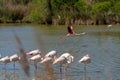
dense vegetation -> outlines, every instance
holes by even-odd
[[[109,23],[113,24],[120,23],[120,0],[0,0],[0,20],[1,24],[3,22],[7,23],[12,22],[24,22],[33,23],[50,24],[67,24],[69,23],[74,24],[111,24]]]

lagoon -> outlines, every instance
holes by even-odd
[[[88,34],[81,36],[70,36],[63,40],[60,38],[64,35],[67,34],[67,26],[65,25],[58,26],[42,25],[17,25],[14,24],[10,25],[0,25],[0,53],[3,57],[8,55],[9,56],[13,54],[19,53],[19,49],[17,48],[17,44],[15,40],[15,38],[13,34],[13,30],[14,30],[16,34],[17,34],[21,41],[25,52],[31,51],[32,50],[39,49],[42,51],[42,55],[43,55],[52,50],[56,50],[59,57],[62,53],[66,52],[70,52],[75,58],[74,62],[69,65],[66,75],[62,76],[62,79],[67,80],[84,80],[84,64],[80,63],[79,65],[78,60],[81,58],[86,54],[90,54],[92,59],[91,63],[87,65],[87,80],[119,80],[120,78],[120,52],[119,54],[120,48],[120,25],[113,25],[113,27],[109,28],[108,29],[106,25],[98,25],[100,26],[94,25],[86,25],[88,26],[82,25],[74,25],[74,29],[76,33],[86,32]],[[51,78],[53,78],[52,80],[60,80],[59,71],[59,65],[54,65],[52,69],[53,73],[49,74],[46,73],[45,68],[43,64],[38,63],[38,69],[36,72],[34,69],[33,63],[29,63],[30,69],[30,75],[29,80],[33,80],[34,77],[38,78],[35,80],[46,80],[46,76],[50,78],[47,80],[51,80]],[[16,70],[14,73],[13,68],[13,63],[8,63],[7,66],[7,70],[5,74],[4,69],[4,63],[0,63],[0,71],[1,69],[0,76],[0,80],[26,80],[28,79],[21,68],[20,64],[16,61]]]

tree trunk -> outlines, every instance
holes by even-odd
[[[53,12],[51,2],[51,0],[47,0],[48,10],[49,16],[48,14],[47,22],[48,24],[52,24],[52,20]]]

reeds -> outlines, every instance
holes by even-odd
[[[27,77],[28,75],[28,78],[30,74],[29,73],[29,66],[26,56],[24,49],[22,45],[22,43],[20,39],[17,34],[16,34],[14,30],[13,29],[13,34],[16,41],[17,47],[19,49],[21,60],[20,58],[19,62],[23,70]]]

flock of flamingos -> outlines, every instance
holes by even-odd
[[[61,56],[57,57],[57,51],[53,50],[47,53],[47,55],[46,53],[44,57],[41,56],[41,51],[38,49],[31,51],[24,54],[31,56],[32,57],[28,58],[28,62],[32,62],[47,63],[51,63],[51,61],[53,65],[56,64],[60,64],[60,73],[62,73],[62,66],[64,63],[64,70],[67,70],[67,65],[74,61],[74,56],[73,56],[69,53],[67,52],[62,54]],[[17,54],[15,54],[9,57],[10,56],[8,56],[1,58],[0,61],[1,62],[5,63],[5,65],[4,69],[6,70],[6,64],[12,62],[14,62],[14,70],[15,68],[15,62],[20,60],[22,58]],[[81,58],[78,62],[80,63],[84,63],[85,64],[85,68],[84,68],[86,71],[86,64],[90,63],[91,62],[91,58],[89,54],[87,54]],[[37,65],[33,65],[35,66],[36,69],[37,67]]]
[[[43,63],[52,63],[53,65],[56,64],[60,64],[60,72],[62,72],[62,65],[64,65],[64,70],[67,70],[68,63],[69,64],[74,61],[74,56],[73,56],[69,53],[68,52],[64,53],[58,57],[57,55],[57,51],[53,50],[49,52],[43,56],[41,56],[41,51],[38,49],[25,53],[25,55],[29,55],[30,58],[27,59],[28,62],[35,62],[35,63],[37,62],[42,64]],[[13,54],[15,55],[9,56],[4,57],[0,56],[0,62],[4,63],[5,64],[4,68],[6,72],[6,64],[12,62],[14,62],[14,71],[15,69],[15,62],[19,61],[23,58],[17,54]],[[86,72],[86,64],[92,63],[91,62],[91,58],[89,54],[87,54],[81,58],[78,62],[81,63],[85,64],[84,65],[84,72]],[[72,26],[68,26],[68,34],[67,34],[61,38],[63,39],[69,36],[74,35],[83,35],[87,33],[84,32],[79,34],[75,33]],[[37,65],[33,65],[35,66],[36,69],[37,67]]]

